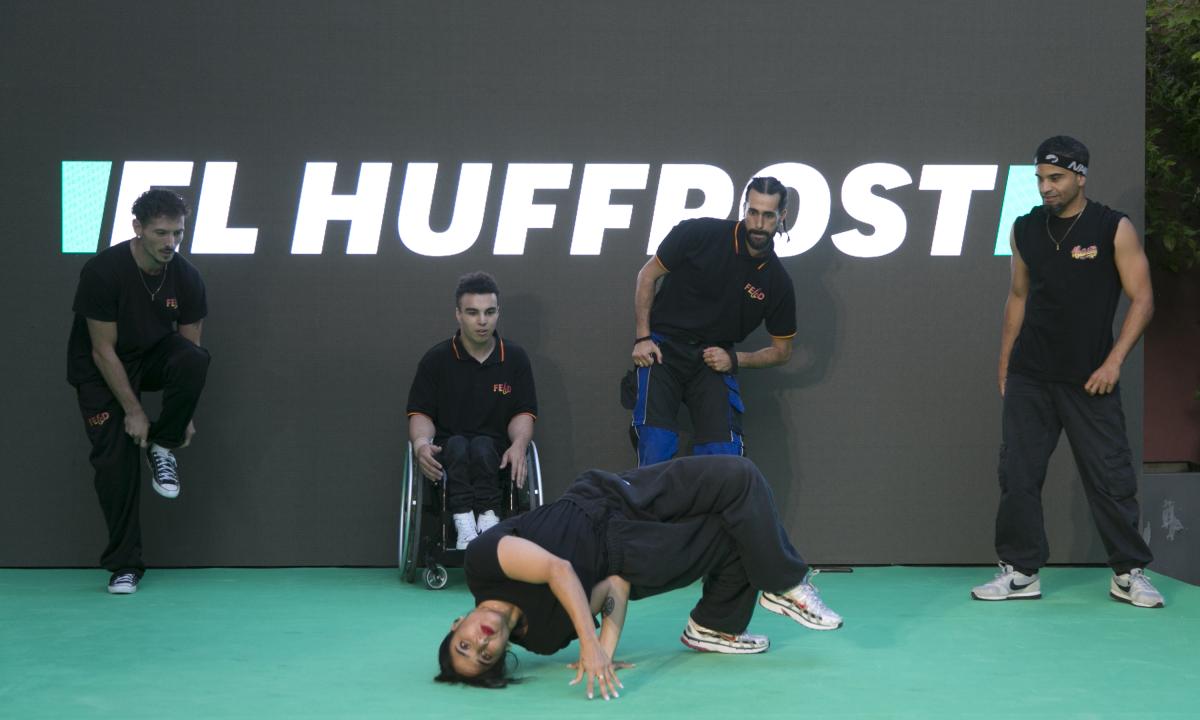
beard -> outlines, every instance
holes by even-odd
[[[749,231],[747,235],[747,244],[753,249],[757,251],[764,250],[770,246],[773,238],[773,233]]]

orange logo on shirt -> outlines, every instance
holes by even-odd
[[[166,308],[177,309],[178,307],[176,298],[167,298],[165,301]]]
[[[1093,245],[1086,248],[1077,245],[1072,249],[1071,254],[1072,258],[1076,260],[1088,260],[1097,258],[1098,254],[1098,250],[1097,246]]]
[[[750,298],[760,301],[765,300],[765,291],[759,289],[755,287],[750,283],[746,283],[744,289]]]
[[[86,419],[87,424],[92,427],[100,427],[108,421],[111,417],[109,412],[105,411]]]
[[[506,396],[512,393],[512,386],[506,383],[502,383],[498,384],[493,384],[493,392],[501,394]]]

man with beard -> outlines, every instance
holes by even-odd
[[[787,362],[796,330],[794,290],[789,276],[773,249],[774,234],[786,230],[787,188],[774,177],[756,177],[745,187],[742,221],[707,218],[686,220],[674,227],[638,274],[635,293],[635,335],[632,358],[637,370],[631,433],[636,440],[639,466],[671,459],[679,449],[676,416],[681,402],[687,405],[694,429],[693,454],[743,454],[742,403],[736,375],[739,368],[772,367]],[[772,344],[753,352],[737,351],[733,347],[764,321]],[[654,286],[661,277],[662,283],[656,295]]]
[[[197,269],[177,252],[183,236],[188,207],[180,196],[166,189],[149,189],[132,205],[134,238],[99,252],[82,267],[73,306],[75,315],[68,346],[68,381],[76,388],[79,406],[91,446],[90,460],[95,470],[94,485],[108,526],[109,540],[100,564],[111,573],[107,590],[114,594],[134,594],[144,572],[139,513],[141,451],[150,469],[153,490],[169,499],[179,496],[180,482],[173,450],[188,446],[196,430],[191,420],[206,381],[211,356],[200,344],[202,323],[207,313],[205,286]],[[162,391],[161,413],[151,422],[141,403],[141,392]]]
[[[1153,298],[1147,258],[1128,216],[1085,197],[1089,150],[1076,139],[1058,135],[1043,142],[1036,151],[1036,175],[1043,204],[1015,221],[1012,231],[1011,282],[1003,319],[998,379],[1003,408],[999,472],[1001,494],[994,539],[1001,570],[993,581],[974,588],[971,595],[978,600],[1039,599],[1041,594],[1038,572],[1049,558],[1040,498],[1049,459],[1065,429],[1111,569],[1110,596],[1138,607],[1163,607],[1163,598],[1143,573],[1153,556],[1138,530],[1137,478],[1132,463],[1118,387],[1121,366],[1153,315]],[[1132,301],[1114,343],[1112,327],[1121,291]]]

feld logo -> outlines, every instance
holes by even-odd
[[[747,293],[749,297],[755,300],[761,301],[765,299],[765,292],[755,287],[751,283],[746,283],[744,289]]]
[[[399,241],[414,254],[437,257],[461,254],[486,237],[495,255],[524,255],[529,230],[553,228],[559,204],[534,199],[539,190],[578,190],[574,225],[570,230],[570,255],[600,255],[606,230],[630,229],[634,205],[614,201],[612,192],[648,190],[650,164],[570,163],[462,163],[448,225],[436,230],[430,220],[440,163],[407,163],[400,187],[396,231]],[[91,253],[129,237],[129,209],[138,195],[152,187],[192,188],[196,208],[190,248],[191,254],[253,254],[258,247],[258,227],[228,227],[238,162],[148,161],[122,161],[115,203],[108,204],[113,161],[62,161],[62,252]],[[904,167],[888,163],[868,163],[852,169],[840,183],[839,200],[848,217],[873,229],[867,234],[854,227],[828,235],[840,252],[858,258],[877,258],[893,253],[909,238],[907,213],[900,205],[877,193],[916,184],[919,190],[938,193],[936,217],[931,237],[910,240],[929,243],[930,256],[961,256],[973,193],[995,191],[999,165],[922,165],[917,180]],[[393,163],[365,162],[357,167],[357,187],[354,193],[334,193],[338,163],[308,161],[304,166],[289,250],[294,255],[322,254],[330,222],[349,222],[345,254],[377,254],[383,234],[383,221],[393,177]],[[728,172],[709,164],[664,164],[659,166],[646,253],[652,255],[669,230],[681,220],[697,217],[730,217],[739,191]],[[812,165],[783,161],[763,168],[754,175],[773,175],[796,192],[799,199],[788,240],[778,239],[775,251],[782,257],[796,256],[814,247],[829,230],[833,199],[830,181]],[[996,232],[995,255],[1009,255],[1008,232],[1015,218],[1040,202],[1031,165],[1009,166],[1001,216]],[[499,193],[499,214],[494,226],[484,227],[485,211],[491,193]],[[112,233],[106,244],[100,237],[106,208],[110,208]]]
[[[493,392],[506,396],[512,393],[512,386],[506,383],[502,383],[500,384],[493,384]]]

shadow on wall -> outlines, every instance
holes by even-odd
[[[514,329],[511,339],[527,351],[535,381],[540,417],[551,408],[569,408],[569,400],[562,370],[547,353],[548,332],[545,327],[544,299],[531,294],[504,295],[502,324]],[[551,423],[536,422],[534,438],[538,446],[543,473],[543,484],[547,502],[556,497],[566,488],[548,487],[548,477],[562,477],[573,478],[577,468],[567,468],[567,472],[551,472],[546,463],[557,466],[555,458],[559,462],[575,458],[573,412],[558,412]],[[502,336],[509,337],[506,331],[502,330]]]
[[[762,370],[747,370],[738,375],[746,410],[744,421],[747,455],[759,466],[774,488],[777,504],[785,516],[793,505],[793,495],[804,493],[805,475],[798,462],[804,454],[800,439],[791,424],[791,414],[785,404],[795,400],[795,392],[824,382],[835,356],[839,319],[837,303],[828,285],[828,276],[838,260],[835,247],[824,239],[803,255],[803,262],[790,263],[786,260],[796,293],[797,331],[791,359],[784,366]],[[785,428],[783,436],[791,440],[783,452],[760,445],[755,440],[769,436],[771,428]],[[742,344],[741,350],[756,350],[770,341],[761,327]]]

